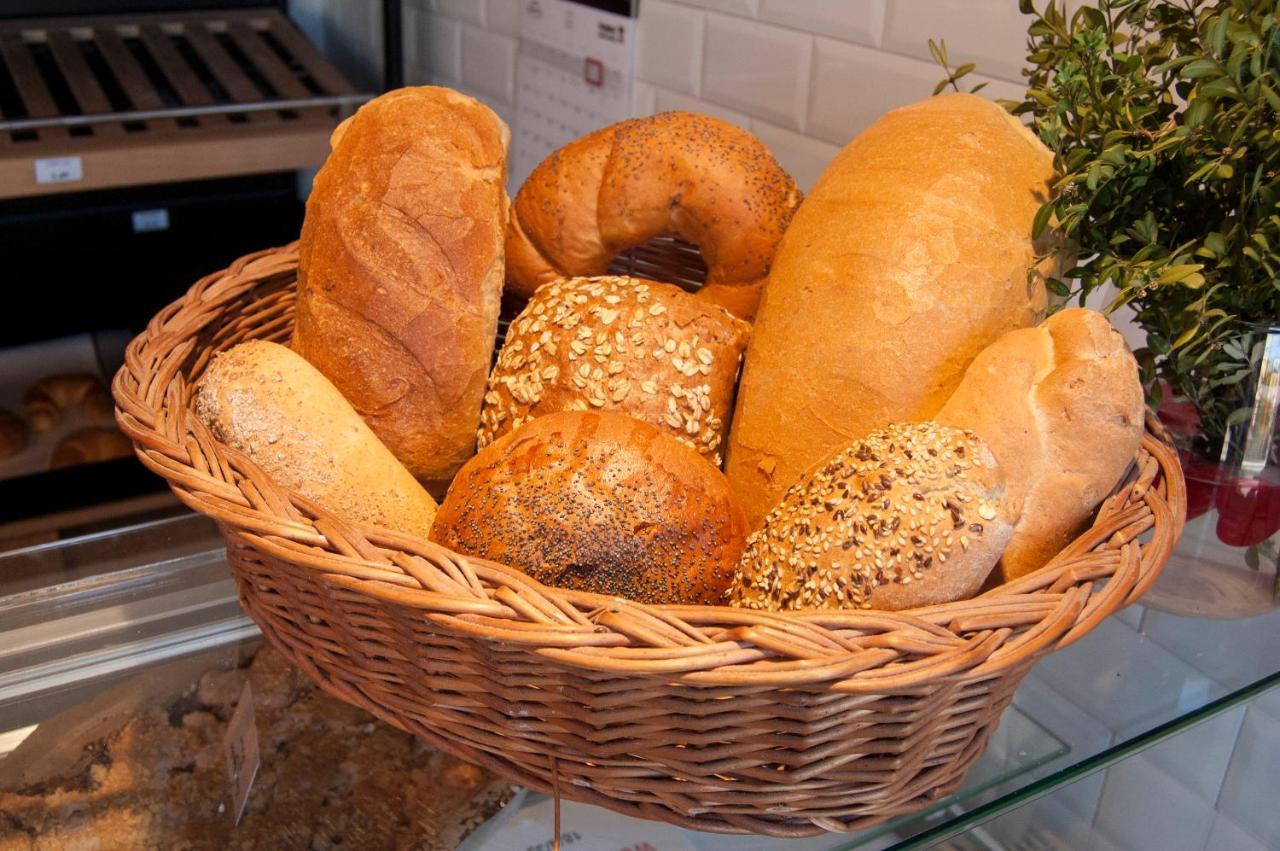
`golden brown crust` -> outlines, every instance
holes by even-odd
[[[8,458],[23,450],[27,446],[28,440],[27,423],[21,418],[7,410],[0,409],[0,460]]]
[[[217,355],[195,387],[194,412],[216,438],[248,456],[282,486],[299,493],[339,516],[426,537],[437,509],[434,500],[387,449],[331,383],[300,356],[281,345],[265,341],[248,341]]]
[[[55,428],[61,422],[64,410],[75,409],[90,421],[109,422],[113,415],[113,403],[103,384],[98,377],[90,374],[77,373],[50,376],[43,378],[26,391],[23,401],[23,414],[34,431],[46,432]]]
[[[473,99],[444,88],[420,87],[393,91],[366,104],[334,134],[334,149],[315,179],[300,240],[298,302],[292,347],[326,375],[413,474],[427,481],[448,478],[472,452],[484,384],[496,335],[502,283],[507,200],[505,195],[507,129],[492,111]]]
[[[114,427],[102,427],[90,426],[75,431],[63,438],[53,450],[50,461],[50,469],[59,469],[89,463],[95,463],[128,456],[133,453],[133,446],[129,439]]]
[[[552,154],[536,168],[516,195],[507,240],[507,286],[528,298],[539,285],[561,277],[602,275],[615,255],[661,234],[674,234],[699,247],[708,269],[705,298],[726,307],[742,318],[751,318],[778,243],[802,195],[763,144],[752,134],[709,116],[683,112],[670,112],[624,121],[584,136]]]
[[[805,470],[846,443],[888,423],[930,420],[950,396],[970,361],[1001,333],[1038,322],[1046,303],[1042,284],[1028,285],[1027,273],[1036,253],[1029,235],[1052,171],[1052,156],[993,103],[971,94],[935,97],[888,113],[842,150],[812,189],[781,243],[748,346],[729,443],[726,470],[753,527]]]
[[[433,525],[431,539],[465,554],[489,559],[523,570],[542,583],[656,603],[719,604],[744,544],[745,522],[724,476],[697,453],[651,425],[618,413],[562,412],[540,417],[497,440],[465,465],[452,484]]]
[[[955,393],[939,413],[938,420],[975,431],[988,443],[1009,480],[1009,502],[1017,508],[1017,526],[999,565],[1005,581],[1039,569],[1067,545],[1126,471],[1141,443],[1145,404],[1135,359],[1107,319],[1095,311],[1077,308],[1060,311],[1039,327],[1007,333],[980,354],[966,372]]]
[[[542,286],[511,325],[490,377],[482,411],[478,443],[480,449],[535,417],[558,411],[600,409],[624,413],[666,430],[718,466],[742,352],[751,327],[723,309],[693,297],[676,286],[623,277],[564,279]]]
[[[970,432],[930,423],[888,426],[838,452],[789,489],[778,506],[767,515],[763,527],[751,535],[730,589],[731,603],[754,609],[856,608],[901,609],[965,599],[977,592],[999,557],[1012,531],[1004,504],[1005,478],[982,440]]]

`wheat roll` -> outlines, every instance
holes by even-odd
[[[976,593],[993,568],[1011,534],[1005,477],[985,443],[971,432],[930,422],[891,425],[845,447],[793,485],[749,539],[729,593],[732,604],[755,609],[867,608],[896,610],[966,599]]]
[[[299,245],[298,303],[292,347],[329,378],[404,465],[424,482],[446,480],[474,451],[475,431],[496,334],[503,278],[503,245],[507,213],[506,174],[507,128],[488,107],[447,88],[421,87],[392,91],[365,104],[333,133],[332,151],[314,181]]]
[[[489,379],[478,440],[480,448],[535,417],[562,410],[610,410],[628,414],[663,429],[719,466],[739,365],[751,327],[724,309],[692,296],[676,286],[623,277],[598,277],[557,281],[542,286],[512,323]]]
[[[1015,531],[999,564],[1004,580],[1020,577],[1046,564],[1073,539],[1130,466],[1142,440],[1145,402],[1136,362],[1120,334],[1096,311],[1077,308],[1060,311],[1038,327],[1009,332],[982,352],[970,366],[953,396],[938,414],[939,421],[976,432],[986,441],[1008,477],[1009,501],[1018,511]]]
[[[889,423],[930,420],[950,396],[973,357],[1002,333],[1039,322],[1047,303],[1041,281],[1027,279],[1038,250],[1031,240],[1032,219],[1047,196],[1053,158],[1039,141],[995,104],[973,95],[951,93],[891,111],[864,131],[837,155],[798,210],[779,247],[747,350],[729,444],[726,470],[753,527],[803,472],[847,443]]]
[[[561,412],[539,417],[495,441],[462,468],[443,501],[432,530],[432,539],[461,553],[482,557],[520,569],[544,584],[623,597],[647,603],[720,604],[745,542],[745,522],[724,474],[691,449],[650,424],[613,412]]]
[[[437,508],[433,499],[378,438],[332,383],[297,354],[281,345],[265,341],[247,341],[217,355],[197,383],[194,393],[194,411],[217,439],[250,458],[284,488],[299,493],[342,518],[360,521],[423,537],[427,536]]]

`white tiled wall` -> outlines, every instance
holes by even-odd
[[[964,85],[987,82],[989,96],[1012,98],[1022,95],[1020,70],[1026,23],[1014,0],[641,0],[634,115],[670,109],[696,110],[721,117],[756,133],[807,190],[837,150],[885,110],[929,95],[942,73],[929,57],[927,39],[946,39],[952,64],[975,61],[979,69]],[[522,0],[406,0],[407,82],[449,85],[481,98],[506,119],[515,114],[513,77]]]

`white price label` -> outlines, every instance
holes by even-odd
[[[250,684],[246,682],[227,729],[225,740],[228,773],[231,789],[231,803],[234,822],[238,824],[243,814],[260,762],[259,746]]]
[[[83,167],[81,158],[76,156],[35,159],[34,164],[36,180],[39,184],[51,183],[75,182],[83,180]]]

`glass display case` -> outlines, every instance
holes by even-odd
[[[428,836],[444,821],[468,850],[538,847],[552,839],[555,806],[547,796],[515,790],[475,769],[453,763],[368,716],[322,695],[262,649],[258,631],[241,611],[215,526],[202,517],[182,515],[0,555],[0,820],[0,849],[62,847],[53,838],[94,834],[101,849],[147,847],[166,823],[166,807],[206,808],[198,819],[180,819],[188,847],[262,847],[264,824],[295,832],[269,835],[283,847],[394,847],[415,829]],[[1178,808],[1169,821],[1194,810],[1204,831],[1167,847],[1206,848],[1216,831],[1233,829],[1263,848],[1275,839],[1270,821],[1249,821],[1251,781],[1280,751],[1280,702],[1265,693],[1280,680],[1280,624],[1271,583],[1260,582],[1246,618],[1235,604],[1215,610],[1214,549],[1191,529],[1151,594],[1069,647],[1042,660],[1027,677],[984,754],[960,790],[926,810],[853,835],[831,835],[791,841],[701,834],[625,818],[595,807],[562,802],[559,825],[564,848],[749,849],[915,848],[947,843],[954,848],[1131,847],[1113,810],[1146,806],[1144,795]],[[177,789],[184,774],[203,772],[204,794],[189,801],[131,786],[129,818],[102,815],[121,761],[141,753],[166,764]],[[257,775],[236,782],[226,768],[250,726],[263,744]],[[165,733],[169,751],[159,756],[137,743],[148,718]],[[257,718],[236,719],[244,681],[252,685]],[[307,721],[282,721],[281,681]],[[249,786],[246,814],[235,822],[237,782]],[[207,724],[202,737],[184,738],[173,733]],[[1012,838],[1042,837],[1040,846],[1013,842]],[[323,804],[324,819],[302,815]],[[378,772],[361,766],[377,753]]]

